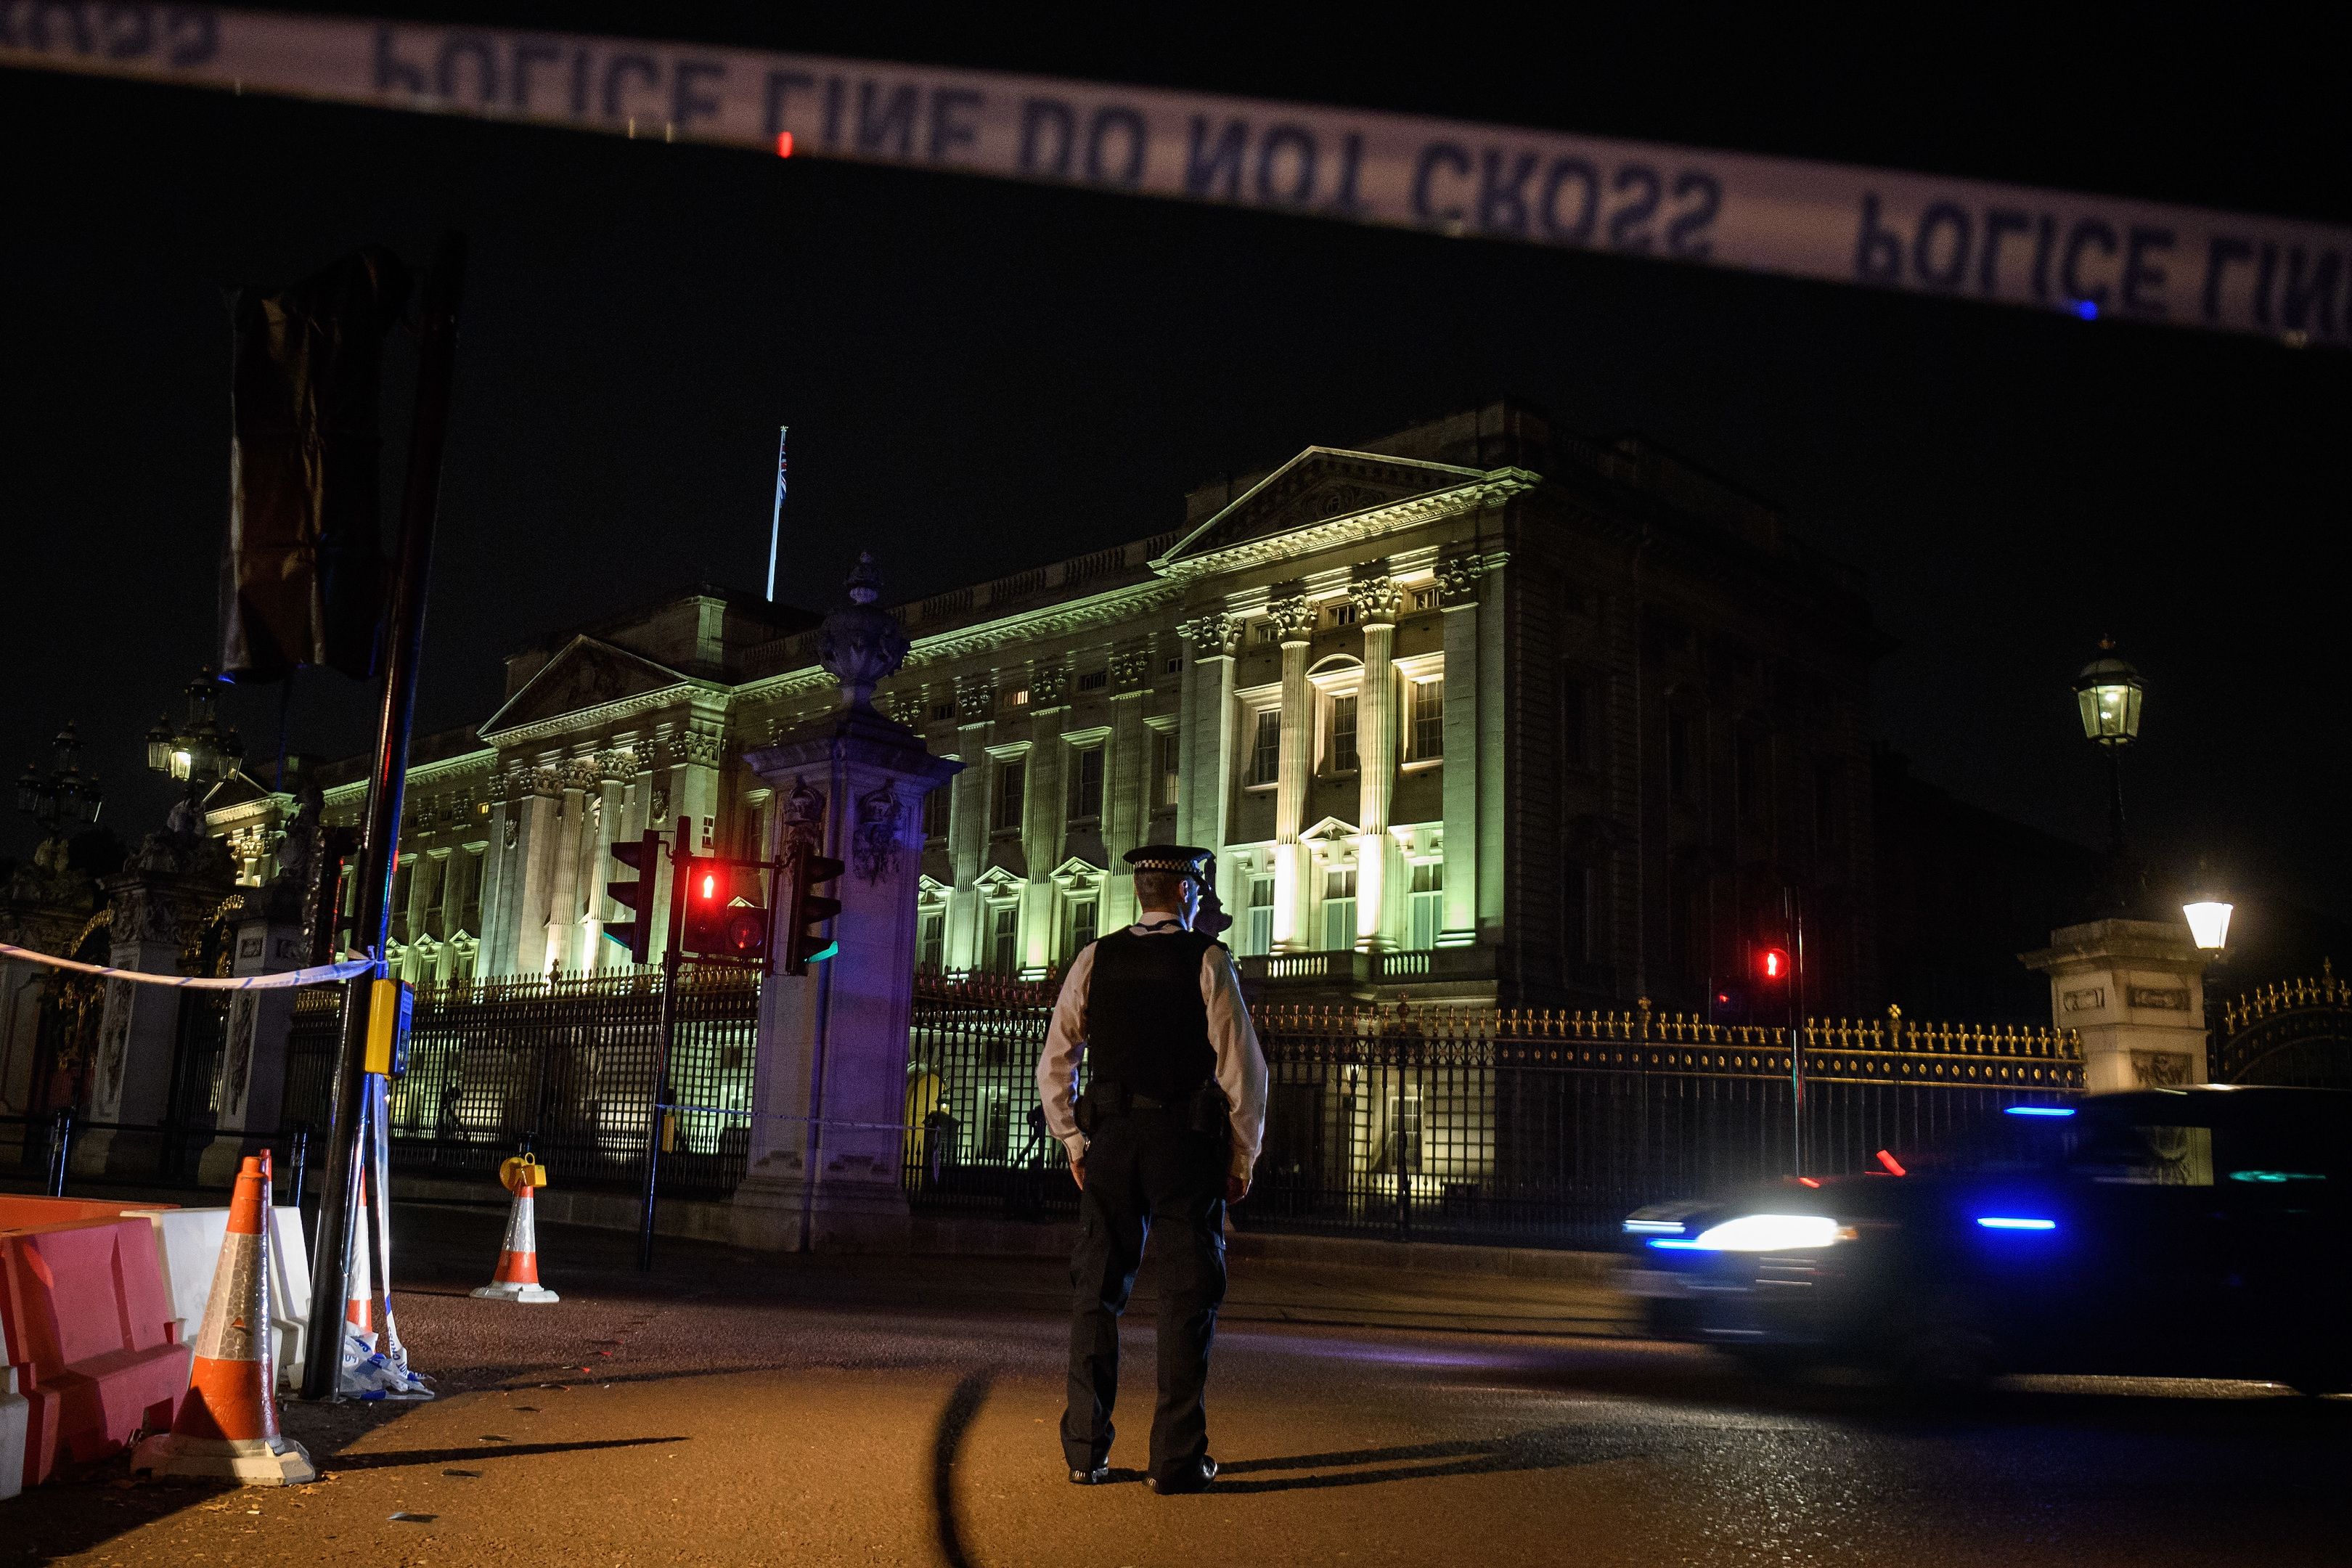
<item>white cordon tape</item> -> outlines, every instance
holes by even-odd
[[[1048,183],[1694,263],[2101,316],[2342,344],[2352,335],[2352,228],[1991,183],[1390,113],[996,73],[596,37],[265,14],[200,6],[0,0],[0,64],[78,71],[429,112],[447,112]]]
[[[376,962],[366,959],[351,960],[331,964],[247,977],[197,977],[161,974],[81,963],[5,943],[0,943],[0,958],[14,958],[111,979],[173,987],[226,991],[284,988],[342,981],[377,969]]]

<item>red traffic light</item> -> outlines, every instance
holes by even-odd
[[[1764,980],[1777,983],[1785,982],[1791,971],[1790,956],[1785,950],[1778,948],[1765,948],[1758,954],[1758,972]]]
[[[754,963],[765,963],[770,931],[770,912],[761,900],[763,892],[757,868],[715,859],[697,858],[686,863],[685,873],[688,894],[680,947],[684,952]]]

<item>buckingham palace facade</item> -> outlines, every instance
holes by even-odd
[[[1504,401],[1352,446],[1310,447],[1275,468],[1196,489],[1178,526],[896,607],[912,650],[876,703],[964,770],[929,799],[919,923],[922,962],[937,970],[1041,976],[1136,910],[1123,853],[1151,840],[1211,846],[1245,975],[1296,1000],[1419,999],[1517,1006],[1708,1008],[1791,887],[1804,896],[1816,1012],[1865,1005],[1879,989],[1872,918],[1872,759],[1864,725],[1872,663],[1885,648],[1853,574],[1789,537],[1773,509],[1639,439],[1596,444],[1553,430],[1532,408]],[[401,970],[421,982],[600,968],[626,957],[602,935],[611,843],[687,817],[698,850],[754,856],[772,847],[776,805],[741,755],[829,706],[835,688],[815,663],[814,615],[703,586],[512,655],[502,707],[482,725],[423,740],[412,763],[394,924]],[[216,796],[208,816],[259,878],[287,795]],[[365,766],[361,760],[318,769],[330,824],[358,820]]]

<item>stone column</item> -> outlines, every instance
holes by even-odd
[[[1389,833],[1397,765],[1394,725],[1396,721],[1392,656],[1395,622],[1403,595],[1384,574],[1356,584],[1350,591],[1363,635],[1363,667],[1357,703],[1357,747],[1360,784],[1358,860],[1358,949],[1373,951],[1399,946],[1390,910],[1396,892],[1397,847]]]
[[[200,1155],[197,1180],[202,1186],[227,1186],[245,1156],[259,1152],[277,1132],[282,1102],[286,1051],[297,992],[287,988],[232,993],[230,997],[215,1139]],[[257,912],[237,925],[232,973],[238,978],[302,968],[308,958],[297,900],[257,899]]]
[[[990,782],[987,748],[990,739],[993,687],[966,688],[959,692],[959,754],[969,761],[966,770],[954,776],[950,787],[950,852],[953,885],[949,894],[943,963],[950,972],[967,972],[982,966],[985,933],[980,930],[982,900],[974,883],[983,868],[989,836],[987,813]]]
[[[2050,948],[2020,955],[2021,963],[2050,977],[2053,1026],[2081,1031],[2087,1087],[2094,1093],[2206,1083],[2207,1041],[2202,989],[2204,960],[2185,922],[2107,919],[2056,930]]]
[[[602,940],[608,903],[604,887],[617,863],[611,858],[610,850],[617,833],[625,829],[625,764],[617,758],[607,758],[600,771],[598,816],[593,848],[584,868],[587,916],[583,929],[586,948],[582,966],[595,969],[629,962],[626,952]]]
[[[167,1115],[182,993],[174,988],[109,978],[89,1094],[89,1121],[131,1125],[131,1131],[92,1131],[75,1139],[71,1169],[77,1175],[153,1174],[161,1152],[160,1134],[144,1129],[160,1125]],[[132,869],[100,881],[101,893],[111,906],[110,965],[147,973],[178,974],[183,942],[188,931],[231,889],[226,864],[218,879],[157,870]]]
[[[562,804],[561,776],[551,765],[527,770],[520,778],[522,819],[517,853],[521,864],[513,918],[517,940],[515,973],[529,978],[545,974],[550,963],[548,924]]]
[[[1151,776],[1151,732],[1143,721],[1143,700],[1148,693],[1150,666],[1149,649],[1116,652],[1109,662],[1113,734],[1107,743],[1108,763],[1105,784],[1107,870],[1097,914],[1097,931],[1108,932],[1134,921],[1133,879],[1123,857],[1140,846],[1150,808],[1150,792],[1157,781]]]
[[[1194,645],[1193,667],[1188,669],[1190,689],[1180,753],[1183,797],[1179,815],[1184,843],[1223,851],[1234,784],[1233,754],[1235,742],[1234,704],[1235,662],[1243,625],[1220,610],[1202,616],[1182,627],[1182,635]]]
[[[509,780],[494,773],[489,783],[489,812],[487,843],[475,869],[479,879],[477,978],[486,979],[506,972],[514,946],[504,907],[509,880],[509,822],[515,820],[510,815]]]
[[[1473,555],[1446,559],[1439,567],[1444,654],[1444,763],[1443,773],[1444,889],[1441,947],[1468,946],[1479,940],[1478,893],[1481,877],[1479,714],[1480,636],[1479,589],[1484,563]]]
[[[1308,853],[1301,838],[1305,804],[1311,773],[1315,722],[1314,694],[1306,676],[1315,610],[1303,597],[1292,597],[1269,605],[1280,637],[1281,677],[1280,735],[1276,790],[1275,868],[1275,952],[1307,951],[1318,946],[1309,929]],[[1244,735],[1241,744],[1254,748],[1255,735]]]
[[[908,641],[893,618],[872,605],[880,584],[867,559],[850,581],[854,604],[829,616],[820,634],[821,662],[843,683],[845,705],[830,716],[794,730],[745,759],[781,800],[787,822],[847,867],[829,889],[844,907],[833,925],[841,952],[801,977],[770,973],[762,984],[749,1168],[732,1200],[731,1232],[735,1245],[773,1250],[906,1252],[911,1245],[911,1226],[900,1168],[917,919],[922,797],[958,772],[961,764],[929,755],[920,736],[872,709],[871,689],[903,659]]]
[[[1494,612],[1478,616],[1478,660],[1475,713],[1465,729],[1477,766],[1477,834],[1476,920],[1481,942],[1498,945],[1503,940],[1507,878],[1505,749],[1507,736],[1506,679],[1508,668],[1505,640],[1507,621],[1505,573],[1507,552],[1489,549],[1483,553],[1484,578],[1479,596]]]
[[[1066,746],[1060,739],[1066,718],[1069,671],[1056,663],[1035,668],[1029,681],[1034,710],[1031,725],[1032,743],[1028,757],[1023,847],[1027,879],[1024,889],[1021,941],[1024,971],[1040,971],[1051,962],[1057,912],[1057,891],[1051,874],[1063,859],[1066,838]]]
[[[581,883],[580,873],[587,789],[594,781],[593,763],[584,758],[574,758],[563,767],[561,776],[561,816],[551,849],[548,906],[544,927],[547,947],[546,969],[559,971],[578,967],[575,942],[580,909]]]

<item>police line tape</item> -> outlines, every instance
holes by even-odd
[[[171,987],[232,991],[286,988],[338,982],[377,970],[377,962],[370,959],[347,960],[330,964],[244,977],[202,977],[150,973],[83,963],[0,942],[0,959],[17,959],[106,978]]]
[[[1008,74],[598,37],[267,14],[203,6],[0,0],[0,62],[419,111],[454,113],[1045,183],[1668,260],[2157,323],[2268,334],[2297,345],[2352,341],[2352,228],[1993,183],[1382,112]]]

